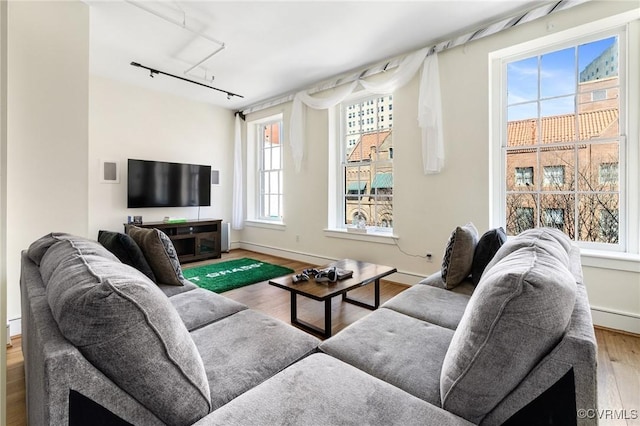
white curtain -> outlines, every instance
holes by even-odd
[[[346,85],[337,87],[330,97],[316,98],[311,96],[305,91],[298,92],[294,97],[290,122],[290,143],[296,172],[300,172],[304,151],[304,138],[306,118],[305,115],[305,107],[303,103],[315,109],[328,109],[342,102],[347,96],[351,94],[359,82],[355,81]]]
[[[243,193],[243,164],[241,138],[241,123],[240,114],[236,114],[235,121],[234,154],[233,190],[232,199],[232,215],[231,224],[232,228],[238,230],[242,229],[244,224]]]
[[[327,97],[313,97],[306,91],[300,91],[294,97],[290,121],[290,143],[296,172],[300,172],[304,153],[305,115],[305,105],[317,109],[328,109],[340,103],[355,90],[358,84],[362,85],[368,91],[377,94],[383,94],[395,91],[410,81],[422,64],[423,68],[419,97],[418,118],[422,133],[423,160],[425,173],[435,173],[440,171],[444,163],[444,153],[442,135],[440,89],[437,56],[436,52],[425,59],[429,49],[424,48],[405,57],[393,71],[387,74],[387,78],[377,78],[373,81],[368,81],[361,78],[349,84],[336,87],[331,95]],[[436,81],[427,80],[432,78]]]
[[[386,94],[394,91],[408,83],[414,76],[422,64],[428,52],[429,48],[424,48],[405,57],[400,63],[391,73],[385,74],[387,77],[379,81],[369,82],[363,79],[359,80],[360,84],[367,90],[376,94]]]
[[[418,122],[422,135],[422,152],[424,173],[427,174],[439,173],[444,166],[444,146],[442,130],[442,115],[440,85],[438,62],[437,54],[427,56],[424,62],[421,76],[420,87],[418,111]]]

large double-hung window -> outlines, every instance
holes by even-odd
[[[390,231],[393,225],[393,121],[392,112],[393,96],[389,95],[372,95],[345,102],[341,106],[342,127],[341,160],[341,180],[339,184],[341,196],[342,227],[352,225]]]
[[[258,132],[258,179],[259,183],[258,204],[258,211],[257,218],[262,220],[277,221],[282,221],[283,213],[283,170],[282,166],[283,162],[282,135],[282,119],[262,123],[257,126]]]
[[[498,59],[501,87],[499,96],[494,90],[494,105],[501,105],[498,133],[501,141],[500,161],[501,173],[497,183],[499,198],[495,204],[497,216],[509,235],[515,235],[525,229],[541,226],[558,228],[585,247],[625,251],[629,216],[626,173],[628,169],[626,113],[626,36],[623,28],[532,50],[529,46],[524,54],[511,54]]]

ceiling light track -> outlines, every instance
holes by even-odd
[[[205,75],[207,70],[207,69],[200,66],[210,59],[215,55],[226,48],[226,46],[224,42],[210,36],[203,31],[201,31],[191,28],[187,24],[187,16],[185,12],[177,1],[172,2],[180,11],[181,17],[181,21],[165,15],[157,11],[141,2],[130,0],[125,0],[125,2],[137,7],[142,10],[190,32],[195,35],[215,44],[219,46],[211,53],[184,71],[184,74],[196,78],[200,78],[189,73],[196,68],[200,67],[205,70]]]
[[[226,94],[228,99],[235,97],[244,98],[244,96],[218,88],[205,84],[195,81],[184,78],[180,76],[168,73],[155,69],[142,65],[136,62],[131,62],[130,65],[148,70],[152,79],[156,74],[160,74],[175,78],[183,81],[191,83],[221,92]]]
[[[225,43],[210,36],[206,34],[202,31],[198,31],[194,29],[187,26],[186,21],[186,13],[183,11],[180,12],[183,14],[182,22],[176,20],[170,17],[164,15],[154,10],[143,3],[130,0],[125,0],[125,2],[137,7],[166,21],[178,26],[200,37],[224,47]],[[176,4],[178,2],[173,2]]]

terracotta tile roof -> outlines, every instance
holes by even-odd
[[[580,113],[578,117],[580,134],[579,135],[579,140],[585,140],[594,138],[603,134],[609,127],[617,122],[619,110],[616,108],[598,110]],[[575,114],[567,114],[542,118],[541,129],[542,134],[540,140],[542,144],[558,142],[571,141],[575,139]],[[529,146],[537,143],[538,130],[537,125],[537,119],[528,119],[508,122],[507,128],[508,146]]]
[[[348,158],[347,162],[353,162],[368,158],[371,151],[371,147],[379,148],[391,133],[391,131],[383,131],[377,132],[363,134],[358,142],[354,147]]]

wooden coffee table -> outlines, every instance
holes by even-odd
[[[344,259],[319,268],[322,269],[334,266],[338,268],[354,271],[352,277],[340,280],[334,283],[316,283],[311,276],[310,280],[294,283],[292,279],[294,274],[270,280],[269,284],[288,290],[291,294],[291,323],[305,330],[327,338],[331,336],[331,299],[338,295],[342,295],[342,301],[373,310],[380,306],[380,279],[397,271],[396,268],[348,259]],[[325,302],[325,325],[322,329],[297,318],[297,294],[316,300]],[[370,284],[374,282],[374,304],[369,304],[348,298],[347,292],[356,288]]]

